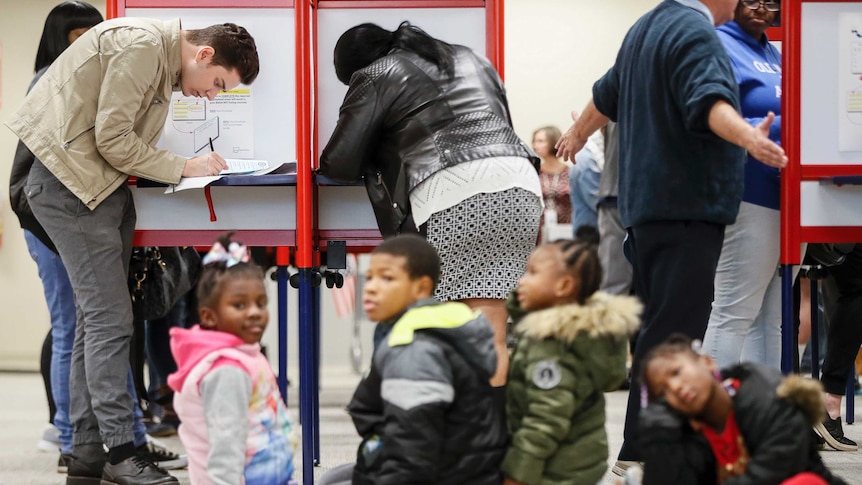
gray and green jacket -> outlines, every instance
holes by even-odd
[[[527,314],[517,327],[520,339],[510,365],[507,396],[508,425],[513,436],[501,468],[505,474],[528,485],[585,484],[593,485],[600,480],[607,468],[608,446],[605,430],[605,402],[603,393],[617,389],[625,379],[629,336],[638,328],[641,305],[635,298],[614,296],[599,291],[589,298],[584,305],[569,304]]]
[[[440,303],[431,299],[419,302],[400,317],[375,352],[369,374],[360,382],[347,408],[362,439],[353,478],[353,484],[430,484],[499,485],[502,479],[499,467],[507,441],[503,400],[496,396],[488,382],[496,367],[496,355],[493,344],[493,331],[485,317],[461,303]]]

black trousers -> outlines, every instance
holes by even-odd
[[[862,344],[862,244],[857,244],[842,264],[829,269],[830,276],[823,281],[824,304],[828,320],[826,351],[821,377],[821,381],[826,392],[836,395],[844,395],[848,378],[855,362],[855,358]]]
[[[632,253],[635,292],[645,305],[642,325],[633,354],[632,383],[629,394],[624,433],[624,442],[619,454],[619,460],[640,461],[641,457],[637,440],[637,423],[640,406],[640,363],[646,353],[675,333],[682,333],[693,339],[702,339],[707,326],[714,294],[714,277],[723,242],[725,225],[700,221],[658,221],[632,227],[628,231]]]

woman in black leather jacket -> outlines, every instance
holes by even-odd
[[[435,296],[444,301],[462,301],[474,309],[483,311],[494,327],[499,366],[491,384],[504,385],[508,364],[505,342],[506,315],[505,302],[506,292],[515,287],[537,238],[541,208],[541,190],[535,164],[539,158],[514,134],[503,84],[490,62],[464,46],[446,44],[405,21],[393,33],[374,24],[364,24],[351,28],[340,37],[335,48],[335,69],[340,82],[349,85],[334,132],[321,157],[319,173],[340,181],[357,181],[364,177],[383,237],[403,232],[423,232],[442,260],[442,275]]]

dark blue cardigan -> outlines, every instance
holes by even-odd
[[[618,54],[615,64],[593,87],[594,103],[600,112],[619,123],[620,146],[619,208],[624,226],[629,227],[649,222],[673,220],[694,220],[728,225],[735,221],[743,189],[744,150],[713,135],[708,125],[709,110],[718,101],[723,99],[739,110],[737,83],[727,55],[712,25],[704,14],[673,0],[666,0],[638,20],[628,33]]]

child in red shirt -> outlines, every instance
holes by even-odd
[[[641,376],[644,409],[640,418],[640,434],[644,456],[644,485],[678,483],[705,485],[833,485],[846,483],[830,473],[820,458],[813,437],[812,427],[825,410],[818,382],[798,376],[785,377],[773,369],[753,364],[742,364],[719,371],[712,359],[695,351],[689,338],[677,334],[645,356]]]

